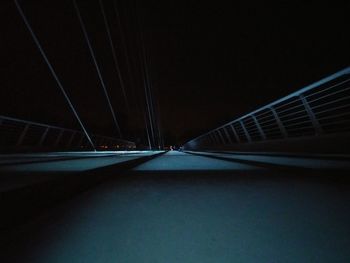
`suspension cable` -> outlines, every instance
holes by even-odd
[[[113,0],[113,6],[117,20],[118,25],[120,33],[121,43],[124,49],[123,55],[124,54],[127,67],[128,74],[130,79],[130,87],[131,85],[133,92],[135,87],[134,79],[132,76],[132,72],[130,63],[130,59],[126,42],[126,37],[124,32],[123,29],[120,16],[117,5],[115,0]],[[136,102],[136,107],[139,108],[137,101]]]
[[[157,135],[156,128],[157,126],[154,114],[154,105],[153,95],[151,91],[151,84],[150,75],[148,67],[148,61],[146,55],[146,51],[144,43],[143,34],[139,25],[139,32],[142,57],[142,61],[145,80],[145,86],[144,84],[146,98],[146,102],[148,107],[149,113],[150,122],[151,126],[151,130],[153,138],[154,145],[156,145],[156,133]]]
[[[145,124],[146,128],[146,132],[149,148],[149,150],[152,150],[152,146],[151,143],[148,129],[148,125],[144,114],[142,114]]]
[[[33,30],[18,1],[19,0],[14,0],[16,6],[26,26],[32,37],[40,52],[50,71],[56,81],[58,85],[69,105],[72,111],[83,131],[94,151],[96,151],[96,148],[83,124],[79,116],[72,103],[63,87],[62,83],[61,82],[51,64],[38,39]]]
[[[114,46],[114,43],[112,38],[110,29],[106,15],[104,6],[102,0],[99,0],[101,11],[106,29],[107,34],[108,38],[112,53],[112,55],[117,73],[120,83],[126,106],[128,111],[130,111],[129,105],[125,89],[125,87],[119,64]]]
[[[87,32],[84,22],[83,22],[81,14],[78,6],[76,0],[73,0],[73,2],[80,24],[82,30],[86,41],[97,72],[98,76],[99,79],[105,95],[112,115],[114,122],[120,137],[122,138],[121,130],[116,117],[115,112],[113,108],[107,91],[106,86],[101,73],[99,66],[97,62],[96,57],[89,38]]]

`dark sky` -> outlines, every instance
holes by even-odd
[[[112,0],[103,0],[117,49],[117,53],[126,86],[131,110],[128,111],[122,97],[102,17],[97,0],[87,1],[78,0],[79,5],[116,112],[126,138],[145,140],[143,116],[145,109],[139,55],[140,51],[139,32],[143,35],[145,48],[149,61],[149,67],[157,113],[160,117],[160,125],[167,144],[182,143],[190,138],[226,122],[343,68],[349,65],[349,18],[350,4],[335,3],[327,4],[316,1],[281,1],[277,4],[269,4],[264,1],[201,1],[185,0],[169,1],[165,0],[117,1],[132,72],[132,79],[128,74],[125,52],[123,48],[121,32],[114,12]],[[110,135],[116,134],[108,107],[95,71],[72,4],[70,0],[59,1],[21,0],[23,9],[83,120],[90,131]],[[0,1],[1,14],[0,49],[2,61],[1,66],[0,93],[1,99],[0,114],[64,126],[77,127],[76,123],[62,95],[39,54],[12,1]]]

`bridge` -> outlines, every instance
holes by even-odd
[[[164,262],[174,257],[181,261],[211,261],[230,262],[239,258],[242,262],[271,261],[277,258],[282,261],[316,262],[345,261],[349,258],[349,203],[350,199],[349,178],[350,162],[348,153],[349,120],[341,117],[350,115],[348,110],[338,114],[337,109],[349,109],[348,85],[350,69],[347,69],[295,93],[191,140],[183,145],[181,151],[135,150],[132,142],[96,136],[92,137],[99,151],[86,151],[87,142],[78,132],[1,116],[1,131],[16,140],[5,139],[9,150],[11,141],[18,150],[22,144],[26,152],[4,153],[0,157],[2,214],[1,219],[3,256],[13,262],[23,259],[38,262],[72,262],[78,259],[82,262],[97,262],[122,261],[135,262],[157,258]],[[39,152],[28,153],[28,149],[41,148],[45,143],[54,148],[60,145],[67,151]],[[103,147],[115,147],[107,152]],[[63,140],[63,133],[71,134]],[[78,151],[66,150],[84,147]],[[54,132],[50,140],[49,130]]]
[[[1,206],[0,233],[0,262],[348,262],[350,258],[350,150],[350,67],[346,68],[313,83],[254,110],[196,136],[177,147],[166,147],[161,129],[154,92],[147,66],[143,70],[142,91],[145,97],[138,106],[144,109],[140,115],[144,126],[143,142],[133,141],[120,122],[92,45],[77,1],[72,1],[112,118],[114,133],[107,131],[103,134],[91,132],[56,72],[19,1],[15,0],[14,4],[64,98],[77,124],[74,128],[0,115],[0,202]],[[124,72],[119,67],[102,0],[100,6],[104,17],[123,96],[125,109],[129,107],[127,87],[122,79]],[[149,63],[146,52],[142,49],[143,63]]]

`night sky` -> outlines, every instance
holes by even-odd
[[[140,54],[143,46],[147,57],[155,109],[166,144],[180,144],[191,138],[337,71],[349,65],[349,46],[350,4],[342,3],[323,4],[319,1],[281,1],[272,5],[262,1],[188,1],[146,0],[140,1],[120,0],[116,1],[122,28],[118,23],[112,0],[103,0],[127,93],[129,109],[124,101],[115,68],[98,0],[85,1],[77,0],[108,90],[125,138],[145,143],[145,125],[143,119],[146,111]],[[105,135],[117,136],[108,107],[85,41],[71,0],[20,0],[21,5],[50,60],[89,131]],[[22,20],[13,1],[3,0],[0,4],[0,50],[1,58],[0,99],[0,114],[66,127],[79,128],[65,100],[50,73]]]

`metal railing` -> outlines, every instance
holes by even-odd
[[[196,149],[210,146],[229,145],[258,142],[272,140],[312,136],[319,136],[338,133],[346,133],[350,131],[350,67],[345,69],[295,92],[245,115],[189,141],[183,147],[186,149]]]
[[[60,149],[83,150],[92,149],[84,133],[76,130],[69,129],[33,122],[2,116],[0,116],[0,151],[27,149]],[[128,141],[105,136],[95,135],[91,135],[91,138],[96,148],[102,150],[118,150],[135,149],[135,143]]]

